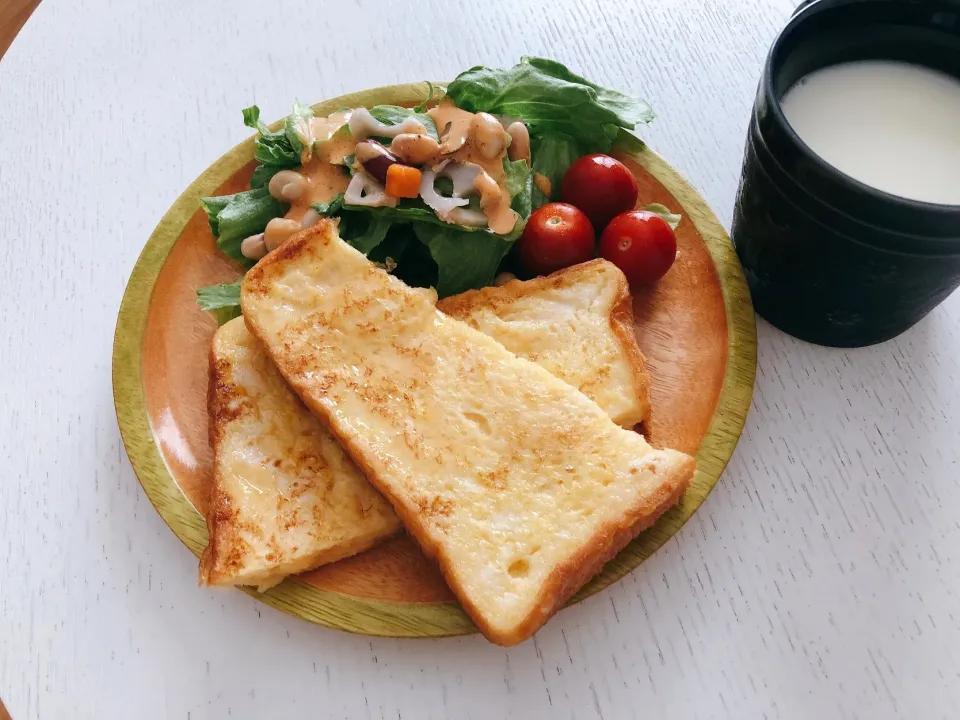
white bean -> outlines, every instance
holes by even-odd
[[[276,199],[282,201],[291,202],[301,198],[306,189],[306,178],[301,174],[295,171],[289,170],[282,170],[274,175],[269,182],[268,189],[271,195]]]
[[[266,254],[267,250],[263,233],[260,233],[246,238],[241,242],[240,249],[241,254],[245,257],[254,260],[259,260]]]
[[[306,211],[301,220],[301,228],[306,229],[312,227],[318,223],[322,216],[312,207]]]
[[[510,124],[506,131],[511,136],[511,143],[508,149],[508,157],[513,161],[524,159],[529,163],[531,158],[530,143],[528,128],[523,122],[518,121]]]
[[[428,135],[400,134],[391,141],[390,151],[401,160],[412,165],[432,164],[440,157],[440,146],[438,142]]]
[[[482,156],[488,159],[496,158],[502,153],[506,144],[507,133],[497,119],[488,113],[480,112],[475,115],[471,123],[471,128],[477,148]]]
[[[267,225],[263,235],[267,251],[272,251],[281,245],[294,234],[298,232],[302,229],[300,222],[284,218],[273,218]]]

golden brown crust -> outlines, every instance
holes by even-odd
[[[340,535],[328,548],[304,545],[287,548],[269,531],[251,517],[248,511],[230,490],[230,481],[221,473],[230,473],[224,465],[231,434],[230,427],[247,416],[256,416],[262,408],[241,381],[243,368],[238,368],[232,352],[237,346],[252,339],[245,330],[238,336],[238,323],[246,325],[241,318],[221,326],[213,338],[209,358],[209,377],[207,397],[210,442],[213,453],[213,475],[207,508],[208,545],[202,554],[199,569],[200,584],[230,586],[241,584],[257,586],[262,590],[276,584],[288,575],[307,571],[364,551],[400,530],[400,525],[396,517],[383,526],[356,526],[357,533]],[[294,513],[300,498],[317,488],[308,482],[295,483],[277,498],[277,519],[280,531],[288,531],[305,521]],[[286,460],[308,476],[322,476],[330,461],[320,445],[308,444],[285,456]],[[362,504],[375,495],[362,479],[365,494],[354,497],[365,520],[368,510],[375,521],[386,508],[378,497],[376,506],[367,507]],[[294,394],[288,398],[297,404],[296,414],[307,415],[308,411]],[[258,567],[251,567],[251,558],[264,550],[263,563]],[[324,523],[313,506],[313,521],[319,529]],[[340,487],[347,487],[352,476],[343,477]],[[280,468],[283,460],[275,459],[272,466]],[[256,366],[252,365],[245,370],[254,373]]]
[[[594,535],[574,556],[555,568],[542,588],[530,614],[509,633],[504,633],[489,624],[458,583],[451,559],[421,517],[415,503],[392,497],[393,489],[379,477],[377,470],[368,460],[367,455],[350,434],[343,432],[340,424],[313,394],[304,392],[293,368],[281,363],[279,367],[289,383],[360,468],[373,485],[388,498],[405,526],[427,555],[436,560],[447,583],[458,597],[463,608],[489,640],[500,645],[513,645],[527,639],[585,583],[640,532],[654,523],[659,516],[677,501],[689,484],[695,468],[694,459],[671,451],[653,451],[645,458],[662,482],[656,493],[638,500],[635,506],[626,509],[619,519],[601,526]],[[268,291],[268,278],[281,271],[279,265],[300,255],[314,255],[335,238],[335,227],[329,222],[323,222],[303,232],[269,255],[248,273],[243,285],[241,300],[255,294],[260,295]],[[625,313],[629,308],[629,294],[624,286],[618,296],[616,319],[618,336],[626,325]],[[269,337],[253,315],[248,314],[248,329],[269,348]]]
[[[641,415],[643,424],[649,422],[651,409],[650,396],[650,379],[645,358],[637,342],[635,331],[635,323],[633,311],[633,302],[626,277],[618,270],[618,283],[617,300],[610,317],[611,329],[620,342],[621,348],[627,358],[636,391],[636,395],[642,407]]]
[[[553,571],[541,590],[534,610],[511,636],[491,638],[495,643],[506,646],[515,645],[529,638],[573,596],[585,583],[602,570],[603,566],[612,559],[639,534],[653,525],[661,515],[678,502],[689,485],[696,468],[695,459],[678,453],[671,455],[674,461],[664,459],[666,467],[659,471],[671,481],[661,485],[655,495],[643,498],[633,507],[626,510],[620,522],[603,525],[594,535],[573,557]]]
[[[264,295],[267,291],[265,280],[269,273],[275,272],[274,266],[297,257],[309,248],[310,242],[315,236],[326,235],[324,246],[330,243],[330,233],[336,233],[336,223],[328,218],[323,218],[316,225],[293,236],[258,262],[243,278],[241,294],[241,309],[243,310],[243,297],[247,294]],[[253,332],[252,326],[248,321],[247,326]]]
[[[616,295],[609,318],[611,331],[618,341],[631,373],[635,395],[642,408],[641,415],[643,422],[649,421],[650,405],[650,380],[645,358],[637,342],[634,330],[634,320],[632,298],[626,278],[616,266],[601,257],[590,261],[559,270],[551,274],[524,281],[514,279],[502,286],[471,290],[439,301],[436,308],[455,318],[462,318],[469,315],[478,307],[500,308],[542,291],[559,289],[580,282],[582,277],[591,275],[598,267],[617,276]]]
[[[199,565],[199,584],[215,584],[223,572],[218,566],[218,560],[221,556],[222,539],[218,528],[227,526],[222,522],[230,512],[229,500],[220,490],[215,476],[211,485],[206,520],[209,538],[207,546],[202,553]],[[217,358],[214,346],[216,341],[216,334],[211,342],[209,354],[209,378],[207,396],[207,403],[209,419],[209,438],[214,458],[217,458],[222,432],[222,426],[217,420],[224,410],[221,400],[221,393],[227,382],[225,374],[226,368]]]
[[[661,515],[678,502],[688,487],[696,466],[694,459],[678,453],[672,456],[677,459],[661,471],[669,478],[670,482],[661,486],[655,495],[644,498],[633,507],[626,510],[620,522],[603,525],[585,545],[564,564],[554,569],[541,589],[532,611],[510,634],[503,634],[486,622],[481,612],[474,606],[457,581],[449,559],[421,521],[400,504],[394,507],[408,531],[428,557],[435,560],[447,584],[456,595],[461,606],[489,641],[505,647],[516,645],[530,638],[590,579],[595,575],[628,544],[642,532],[652,526]],[[388,497],[389,488],[379,485],[371,468],[363,467],[376,488]],[[330,428],[352,456],[356,451],[349,439],[340,436],[334,428]]]
[[[229,496],[221,487],[219,475],[216,469],[226,425],[252,410],[248,401],[231,403],[231,399],[240,398],[240,389],[232,382],[231,365],[228,360],[218,357],[216,350],[219,332],[212,339],[209,357],[209,378],[207,396],[209,423],[209,436],[214,462],[214,476],[211,484],[206,519],[208,531],[208,545],[202,553],[199,565],[199,584],[216,585],[231,585],[244,564],[244,558],[249,551],[249,545],[236,530],[239,524],[237,510],[233,507]]]

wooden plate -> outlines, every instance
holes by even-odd
[[[697,454],[698,471],[682,502],[629,545],[574,597],[572,603],[596,593],[638,566],[681,527],[711,491],[733,452],[750,405],[756,365],[756,336],[753,310],[739,263],[724,229],[694,189],[656,154],[633,141],[619,145],[616,153],[638,177],[642,203],[659,202],[684,216],[677,233],[679,252],[676,264],[656,287],[635,297],[637,336],[648,361],[652,382],[652,421],[647,431],[652,444]],[[131,275],[120,310],[113,355],[114,396],[120,428],[130,460],[148,497],[177,536],[198,556],[208,541],[204,517],[211,474],[206,407],[208,349],[216,323],[194,304],[197,287],[236,279],[238,271],[216,248],[198,198],[243,190],[253,169],[253,142],[250,138],[219,159],[189,187],[166,214],[147,243]],[[438,571],[407,537],[398,537],[357,556],[289,580],[265,593],[247,592],[276,608],[317,623],[354,632],[391,636],[442,636],[475,632],[475,627],[454,601]],[[412,105],[425,99],[426,84],[386,87],[337,98],[314,106],[320,116],[341,108],[385,103]]]

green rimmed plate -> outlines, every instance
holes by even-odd
[[[647,431],[653,445],[673,447],[697,455],[698,471],[682,502],[636,539],[575,596],[573,603],[596,593],[638,566],[681,527],[709,494],[733,452],[750,406],[756,363],[756,334],[752,305],[736,255],[721,225],[696,191],[661,158],[638,143],[622,143],[614,152],[637,176],[643,203],[662,203],[685,217],[677,231],[679,254],[674,268],[656,287],[635,296],[636,330],[651,373],[653,418]],[[253,169],[253,141],[249,138],[218,160],[182,194],[151,235],[131,275],[120,309],[113,356],[114,395],[121,432],[132,464],[148,497],[177,536],[198,556],[208,541],[204,519],[211,469],[206,410],[207,356],[215,322],[194,304],[196,288],[237,278],[237,269],[217,251],[198,198],[244,190]],[[438,572],[407,537],[399,537],[355,557],[292,579],[265,593],[248,592],[273,607],[326,626],[373,635],[413,637],[474,633],[475,627],[457,605]],[[427,85],[423,83],[385,87],[336,98],[314,106],[319,116],[344,106],[371,106],[385,103],[411,105],[426,99]]]

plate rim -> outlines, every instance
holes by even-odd
[[[638,141],[629,139],[617,146],[651,174],[669,191],[702,237],[719,278],[727,323],[727,363],[717,406],[697,455],[697,470],[692,483],[707,486],[702,496],[676,506],[643,534],[645,549],[640,550],[631,543],[569,601],[572,605],[604,589],[638,567],[679,530],[707,498],[733,454],[750,409],[756,370],[756,323],[748,288],[734,249],[722,225],[696,190],[661,157]],[[149,417],[143,380],[142,351],[150,305],[159,273],[182,232],[199,207],[199,198],[211,193],[253,158],[254,145],[252,135],[219,158],[184,190],[157,225],[140,254],[128,280],[118,314],[112,357],[112,384],[119,429],[129,461],[146,495],[170,529],[198,557],[207,543],[206,521],[177,483],[161,455]],[[367,635],[397,637],[438,637],[470,634],[478,631],[456,602],[423,603],[377,600],[317,588],[295,577],[263,593],[241,586],[242,591],[279,610],[320,625]],[[387,95],[393,103],[415,103],[427,98],[428,84],[423,82],[380,87],[336,97],[313,106],[318,113],[325,115],[343,106],[365,106],[383,101]]]

